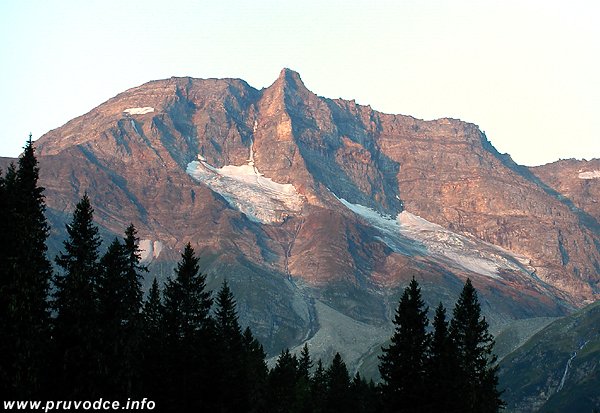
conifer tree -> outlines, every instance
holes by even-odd
[[[426,330],[428,324],[427,313],[417,281],[413,278],[404,291],[394,318],[395,330],[389,347],[383,349],[379,367],[382,378],[382,390],[384,406],[387,411],[402,412],[416,412],[420,411],[423,401],[427,396],[427,390],[425,386],[425,366],[429,341],[429,335]]]
[[[13,310],[14,284],[13,274],[15,267],[15,244],[12,238],[15,233],[15,212],[16,206],[14,200],[16,188],[16,168],[11,162],[4,178],[0,172],[0,330],[3,334],[0,334],[0,392],[3,394],[16,395],[17,391],[14,382],[16,371],[14,363],[14,356],[16,352],[14,337],[16,333],[16,329]]]
[[[142,332],[142,376],[141,381],[142,393],[146,395],[161,404],[164,400],[163,389],[163,383],[165,372],[165,360],[164,355],[167,350],[164,345],[164,332],[162,319],[163,307],[161,300],[161,294],[158,282],[156,278],[154,278],[146,300],[143,305],[142,314],[143,323]]]
[[[269,373],[268,381],[269,385],[268,400],[268,411],[276,413],[285,413],[300,412],[300,407],[296,395],[296,389],[298,374],[298,362],[296,356],[290,353],[289,349],[285,349],[280,354],[273,369]]]
[[[199,272],[199,260],[189,242],[185,248],[181,259],[175,271],[175,278],[166,282],[164,292],[164,320],[168,339],[172,342],[190,344],[198,338],[198,333],[209,326],[209,313],[212,302],[210,292],[206,292],[205,276]]]
[[[123,247],[126,260],[126,270],[125,275],[126,283],[123,300],[125,305],[126,316],[128,324],[131,324],[132,328],[136,327],[140,320],[140,311],[143,304],[143,295],[141,283],[143,279],[143,274],[148,272],[148,268],[141,264],[141,255],[139,247],[139,239],[137,235],[137,231],[132,223],[126,228]]]
[[[251,330],[248,326],[244,332],[242,339],[245,359],[244,362],[245,366],[246,384],[248,388],[248,407],[247,411],[257,413],[264,412],[266,408],[266,387],[267,383],[268,371],[265,361],[266,356],[263,347],[257,339],[253,337]]]
[[[123,325],[126,313],[123,297],[125,290],[125,284],[126,258],[122,244],[115,238],[100,261],[100,268],[97,281],[98,315],[97,324],[99,335],[100,358],[99,363],[101,377],[97,384],[102,390],[103,394],[108,394],[121,398],[124,394],[124,375],[126,374],[123,357],[124,337]]]
[[[494,339],[488,331],[488,324],[482,315],[476,291],[468,278],[453,311],[453,316],[450,326],[450,335],[457,348],[460,373],[457,378],[460,385],[461,403],[460,411],[468,413],[498,412],[503,405],[497,386],[498,383],[496,357],[493,353]]]
[[[169,350],[169,358],[165,361],[167,368],[165,385],[169,404],[175,409],[187,411],[200,408],[211,409],[210,405],[218,395],[218,389],[210,386],[215,386],[214,380],[207,372],[214,371],[208,363],[213,362],[209,357],[210,353],[215,351],[209,340],[212,326],[209,314],[212,301],[205,285],[205,276],[199,272],[199,260],[190,244],[188,243],[177,266],[174,279],[168,280],[164,289],[163,326],[165,333],[165,344]]]
[[[38,393],[44,364],[47,357],[46,352],[49,346],[49,332],[50,322],[48,304],[49,285],[52,275],[51,265],[47,258],[46,240],[49,234],[49,228],[45,216],[44,188],[38,185],[39,169],[31,137],[31,134],[18,161],[18,168],[16,176],[16,213],[14,217],[17,229],[12,238],[16,248],[15,271],[12,275],[15,283],[12,310],[15,317],[15,341],[17,352],[14,358],[17,372],[15,384],[21,396],[31,396]]]
[[[39,168],[30,134],[23,152],[18,161],[18,170],[12,163],[0,181],[0,325],[2,333],[0,340],[0,383],[4,389],[15,397],[30,398],[41,395],[49,345],[50,321],[47,300],[50,279],[52,274],[51,265],[46,256],[47,248],[45,244],[50,230],[45,217],[44,187],[39,186]]]
[[[318,359],[313,375],[311,379],[310,387],[311,391],[311,403],[312,411],[316,413],[324,412],[326,403],[327,393],[327,379],[325,369],[321,359]]]
[[[309,348],[307,342],[303,346],[298,358],[298,376],[296,388],[296,392],[301,411],[306,412],[312,411],[311,406],[311,389],[310,372],[313,366],[313,363],[310,356]]]
[[[10,323],[9,318],[9,285],[10,281],[8,267],[8,258],[7,249],[9,242],[8,236],[10,219],[9,214],[10,203],[8,201],[8,193],[6,181],[0,169],[0,331],[8,331]],[[11,382],[9,370],[11,362],[10,351],[11,341],[7,335],[0,335],[0,392],[3,394],[11,394]]]
[[[142,295],[140,279],[142,270],[147,270],[139,264],[140,257],[135,228],[131,224],[126,230],[125,239],[123,244],[116,238],[100,261],[100,270],[97,284],[98,298],[98,327],[101,333],[100,337],[103,357],[101,366],[107,393],[117,396],[132,395],[134,383],[138,382],[140,365],[139,348],[141,341],[141,317],[140,312]]]
[[[156,276],[153,281],[146,300],[143,305],[142,315],[144,322],[144,327],[146,332],[144,336],[145,339],[149,339],[153,336],[158,336],[162,326],[161,320],[162,312],[162,305],[160,289]]]
[[[381,405],[380,400],[375,383],[371,379],[369,383],[357,372],[350,384],[350,394],[352,410],[357,413],[377,413],[381,411]]]
[[[325,411],[329,413],[346,412],[354,410],[354,407],[351,402],[352,401],[350,391],[350,380],[347,368],[340,354],[336,353],[329,367],[326,372],[327,388]]]
[[[46,241],[49,229],[44,215],[45,207],[42,187],[38,185],[39,172],[32,142],[30,137],[18,162],[18,170],[12,163],[8,168],[5,177],[0,172],[0,332],[0,388],[15,397],[30,398],[40,394],[46,357],[43,352],[48,348],[49,332],[49,317],[47,299],[51,267],[46,257]]]
[[[448,322],[446,319],[446,310],[441,302],[436,309],[433,324],[434,331],[431,338],[430,349],[430,354],[427,364],[426,386],[430,391],[430,396],[424,404],[427,408],[426,410],[431,413],[443,411],[450,413],[459,411],[460,388],[457,386],[456,375],[459,370],[458,361],[458,356],[454,342],[450,339]]]
[[[53,304],[56,311],[55,328],[56,359],[57,365],[56,369],[58,390],[65,396],[75,398],[90,398],[97,395],[96,382],[99,375],[99,351],[98,346],[99,334],[97,326],[98,318],[98,301],[96,292],[98,276],[98,249],[101,243],[97,227],[93,222],[93,209],[86,193],[76,206],[71,223],[67,225],[68,238],[64,242],[64,251],[57,256],[56,263],[62,270],[55,278],[55,299]]]
[[[235,300],[226,280],[224,280],[222,286],[217,295],[216,299],[215,324],[218,342],[219,360],[219,367],[217,371],[220,381],[221,398],[220,403],[223,412],[236,412],[248,407],[248,384],[245,380],[247,376],[242,335],[235,306]]]
[[[313,363],[310,356],[309,348],[307,342],[303,346],[298,359],[298,367],[299,375],[309,381],[310,377],[310,371],[313,367]]]

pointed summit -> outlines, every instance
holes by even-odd
[[[301,78],[299,73],[295,71],[288,68],[283,68],[280,73],[277,79],[273,85],[281,85],[285,91],[286,90],[304,91],[308,92],[308,90],[304,84]]]
[[[299,73],[291,69],[287,68],[283,68],[280,72],[278,79],[284,79],[289,81],[290,80],[302,82]]]

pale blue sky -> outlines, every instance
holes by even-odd
[[[321,96],[351,99],[384,112],[405,114],[424,119],[453,117],[478,124],[499,151],[510,153],[516,161],[530,166],[572,157],[589,159],[600,155],[600,2],[593,0],[545,1],[426,0],[312,1],[253,0],[187,1],[4,0],[0,4],[0,156],[17,156],[30,131],[35,139],[124,90],[151,80],[176,76],[242,78],[257,89],[271,84],[284,66],[298,71],[309,89]]]

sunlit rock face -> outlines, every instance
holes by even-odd
[[[153,275],[165,280],[188,241],[198,251],[211,288],[227,277],[236,295],[242,322],[251,325],[271,353],[316,337],[324,355],[339,341],[351,346],[349,336],[371,331],[384,341],[399,292],[414,275],[423,285],[424,294],[432,307],[441,301],[451,307],[466,277],[472,278],[480,293],[487,319],[498,328],[516,318],[560,315],[598,297],[600,273],[600,231],[598,227],[598,162],[573,167],[568,171],[550,166],[530,169],[515,164],[508,155],[499,154],[476,125],[453,119],[422,121],[409,116],[384,114],[351,101],[326,99],[309,91],[298,74],[285,68],[272,86],[258,91],[242,80],[175,78],[151,82],[121,93],[87,113],[46,134],[36,144],[49,213],[57,224],[53,240],[62,237],[62,225],[85,190],[94,204],[96,219],[106,234],[121,234],[130,222],[138,228],[144,259]],[[368,340],[369,349],[353,347],[354,366],[376,347]],[[358,329],[350,335],[329,331],[345,325]]]

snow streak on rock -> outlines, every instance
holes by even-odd
[[[129,108],[124,110],[123,112],[128,114],[131,115],[141,115],[149,113],[154,112],[155,109],[152,107],[137,107],[135,108]]]
[[[351,203],[343,199],[338,198],[345,206],[363,218],[374,227],[379,230],[382,235],[381,239],[391,248],[398,252],[410,255],[422,254],[435,257],[451,266],[496,279],[501,278],[498,274],[499,269],[532,272],[527,267],[525,257],[519,257],[499,247],[489,244],[470,236],[457,234],[411,213],[406,211],[399,214],[395,219],[389,216],[385,216],[365,206]]]
[[[164,247],[162,241],[154,241],[147,239],[143,239],[139,241],[139,246],[141,259],[141,263],[148,264],[154,259],[158,258]]]
[[[251,146],[249,159],[246,164],[241,166],[227,165],[220,168],[216,168],[208,164],[202,156],[198,156],[198,161],[190,162],[187,166],[187,173],[198,181],[202,182],[225,198],[229,204],[243,213],[251,220],[262,223],[272,223],[281,222],[292,213],[300,213],[304,201],[292,184],[281,184],[263,176],[254,165],[253,150]]]
[[[594,179],[600,179],[600,171],[598,170],[593,170],[595,171],[585,172],[580,172],[577,176],[581,179],[587,180]]]

